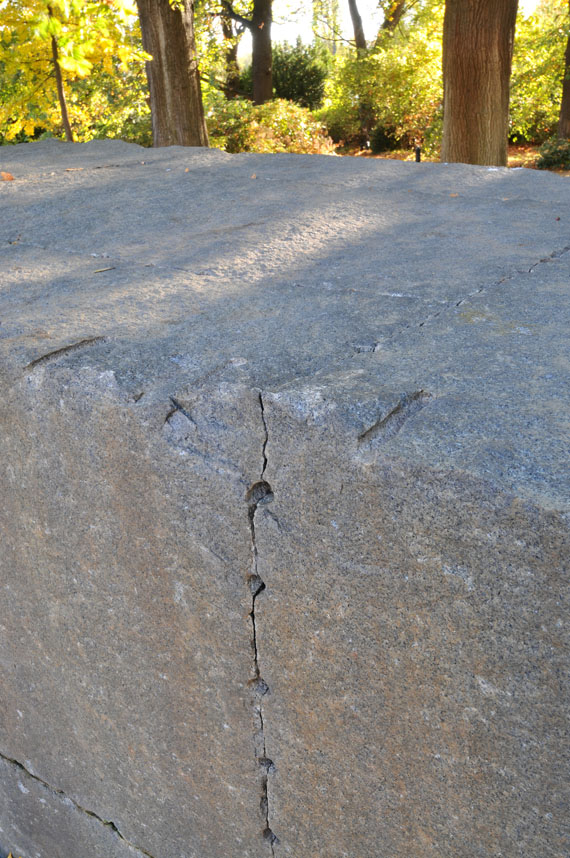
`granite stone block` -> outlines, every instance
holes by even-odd
[[[15,180],[0,186],[0,637],[0,853],[32,858],[412,858],[569,858],[568,713],[568,295],[570,279],[569,179],[533,171],[313,156],[236,155],[177,147],[149,150],[116,141],[69,144],[49,141],[2,148],[2,166]]]

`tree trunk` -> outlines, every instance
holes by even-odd
[[[74,142],[74,140],[68,113],[66,100],[61,71],[57,41],[54,35],[51,35],[51,41],[52,55],[59,103],[66,140],[69,142]],[[50,18],[54,17],[52,6],[48,5],[48,14]]]
[[[559,117],[558,130],[558,137],[564,139],[570,139],[570,35],[569,33],[565,54],[565,70],[563,84],[562,98]],[[570,11],[570,2],[569,4],[569,13]]]
[[[193,0],[183,0],[175,7],[171,6],[168,0],[137,0],[144,49],[154,58],[147,63],[147,75],[149,83],[154,146],[182,145],[187,146],[208,146],[208,139],[204,116],[199,75],[195,49]]]
[[[227,13],[221,13],[221,19],[222,31],[224,42],[225,76],[225,80],[226,88],[224,92],[227,99],[231,99],[236,97],[239,91],[240,85],[240,76],[238,62],[238,39],[235,33],[232,20]]]
[[[442,161],[506,166],[507,156],[509,85],[518,0],[446,0],[443,41],[444,112],[442,154]]]
[[[272,0],[254,0],[253,12],[250,29],[252,36],[252,67],[253,89],[253,100],[255,104],[262,104],[271,99],[273,95],[272,78],[272,57],[271,34],[272,12]]]
[[[357,50],[362,50],[366,51],[367,45],[363,28],[362,20],[358,9],[356,0],[348,0],[350,14],[353,26],[354,38]]]
[[[393,32],[399,23],[406,9],[407,0],[391,0],[385,15],[381,30],[391,32]]]

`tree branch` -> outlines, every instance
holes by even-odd
[[[241,15],[235,12],[231,4],[228,0],[221,0],[223,8],[225,12],[230,18],[236,22],[241,24],[245,27],[251,30],[253,27],[253,23],[251,19],[248,19]]]
[[[206,74],[200,74],[200,80],[214,86],[222,92],[227,92],[251,101],[251,93],[248,93],[242,90],[235,90],[217,78]]]
[[[323,36],[325,35],[315,34],[315,37],[321,41],[330,42],[334,42],[338,41],[350,45],[351,47],[355,47],[355,41],[347,38],[346,38],[341,35],[341,31],[331,26],[325,18],[315,17],[315,22],[324,24],[333,32],[333,37]]]

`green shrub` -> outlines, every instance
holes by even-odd
[[[377,125],[372,131],[370,138],[370,147],[372,152],[376,154],[397,149],[400,142],[396,136],[394,128],[387,128],[381,125]]]
[[[116,138],[148,147],[152,146],[152,125],[146,77],[143,68],[132,72],[110,74],[97,67],[88,78],[78,80],[71,89],[69,97],[76,103],[88,106],[89,119],[85,122],[88,129],[86,139],[99,139]]]
[[[327,52],[317,46],[304,46],[299,38],[295,46],[291,46],[287,44],[275,44],[273,51],[273,89],[276,97],[289,100],[309,109],[314,110],[321,106],[324,97],[325,83],[328,72]]]
[[[545,141],[539,150],[539,158],[536,165],[539,169],[561,168],[566,169],[570,169],[570,140],[555,138]]]
[[[441,128],[440,117],[442,100],[441,49],[443,10],[436,7],[430,9],[430,14],[419,13],[406,31],[384,36],[374,48],[357,56],[353,53],[336,61],[332,74],[327,83],[324,106],[317,114],[326,125],[333,139],[338,142],[362,144],[367,139],[373,140],[375,128],[384,129],[389,138],[400,145],[411,145],[415,139],[422,139],[424,149],[432,150],[438,145]],[[386,143],[379,136],[377,140],[379,148]]]
[[[532,143],[539,143],[552,136],[556,131],[562,88],[562,80],[564,72],[564,50],[569,30],[568,0],[543,0],[538,13],[526,19],[520,12],[517,21],[510,88],[510,139],[514,142],[520,140]]]
[[[304,46],[299,38],[294,46],[286,43],[273,45],[272,55],[273,91],[276,98],[292,101],[304,107],[314,110],[320,106],[324,96],[325,82],[328,72],[328,53],[318,46]],[[240,74],[240,90],[251,96],[253,91],[252,71],[251,64]]]
[[[291,102],[280,99],[273,100],[262,105],[255,105],[247,99],[238,98],[229,101],[221,97],[214,98],[212,94],[207,112],[207,123],[211,145],[232,153],[245,151],[270,153],[285,152],[312,154],[333,154],[333,144],[320,122],[315,119],[309,110]]]

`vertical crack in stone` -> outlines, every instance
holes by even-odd
[[[105,820],[94,812],[85,808],[72,798],[60,789],[54,787],[30,771],[21,763],[17,760],[0,753],[0,759],[17,769],[26,777],[34,781],[44,789],[56,796],[70,805],[77,811],[95,820],[104,826],[112,830],[115,835],[127,846],[132,850],[148,858],[153,858],[152,854],[140,847],[134,844],[125,837],[113,821]]]
[[[263,400],[261,392],[259,394],[259,401],[262,421],[264,429],[264,440],[262,448],[262,454],[263,462],[261,474],[261,479],[263,479],[268,462],[267,458],[266,451],[268,440],[268,428],[265,416],[265,412]]]
[[[268,430],[262,397],[260,392],[259,401],[262,421],[264,429],[264,439],[262,449],[262,465],[259,479],[250,486],[246,493],[245,499],[248,505],[248,518],[251,541],[251,569],[247,579],[251,594],[251,607],[250,616],[252,631],[251,643],[253,654],[253,676],[249,681],[254,697],[255,751],[257,762],[262,770],[261,783],[260,812],[264,821],[263,837],[268,843],[273,857],[274,853],[274,845],[280,841],[270,827],[269,820],[270,813],[268,783],[269,777],[275,770],[275,766],[267,754],[263,708],[263,697],[269,693],[269,688],[262,676],[258,644],[256,616],[256,600],[267,587],[259,574],[258,563],[258,550],[256,542],[255,517],[259,506],[270,503],[273,499],[271,487],[264,477],[268,462],[266,454],[268,439]]]

